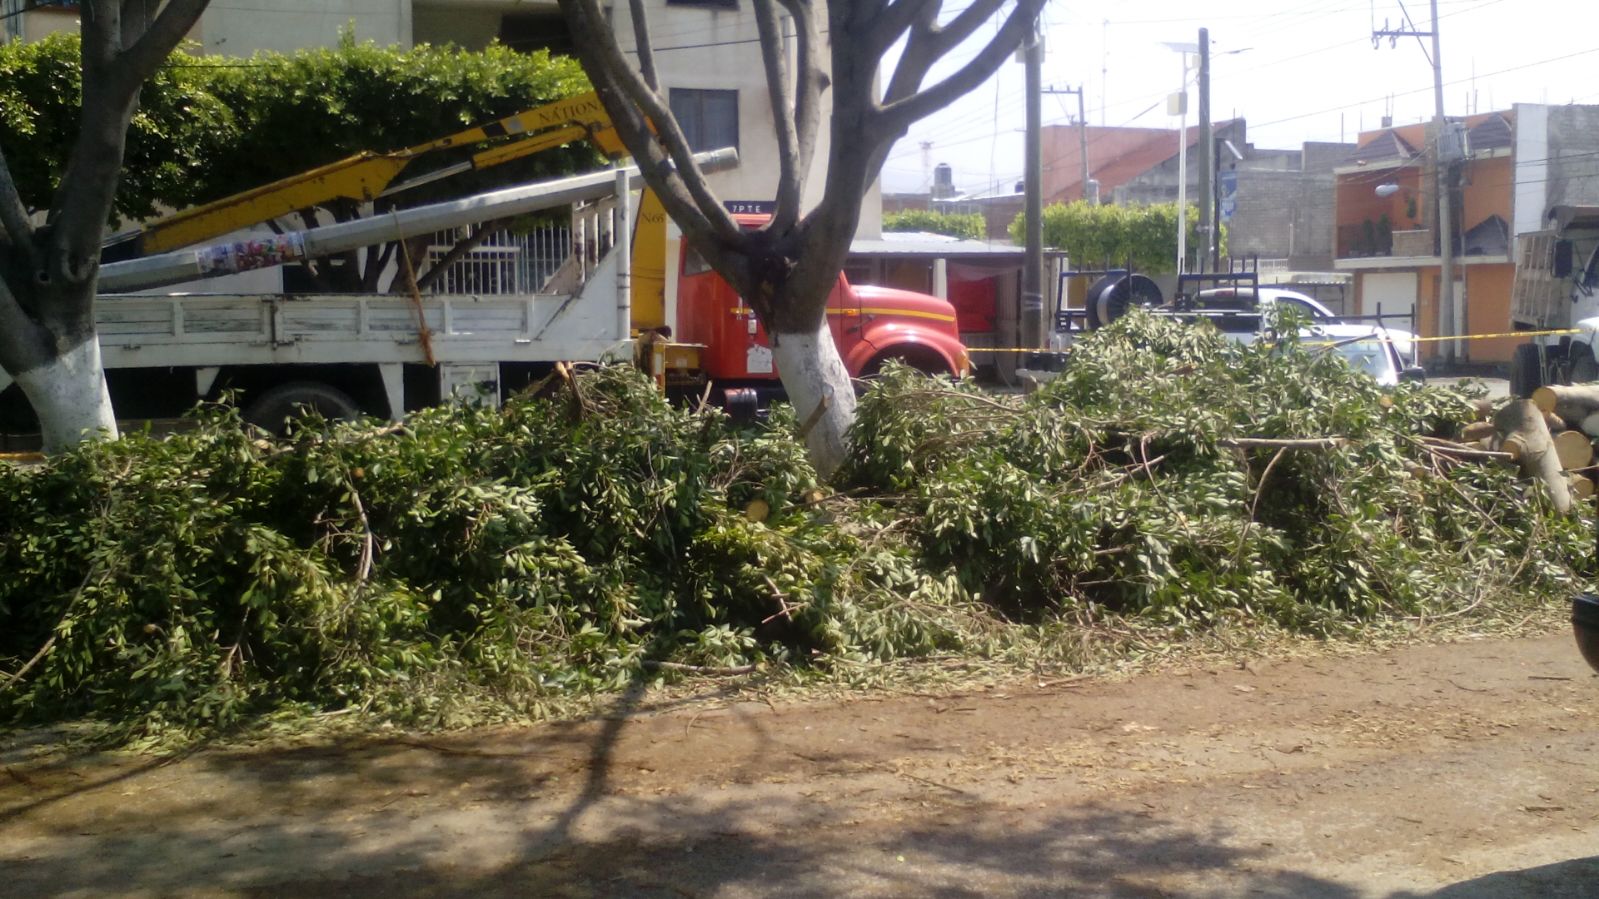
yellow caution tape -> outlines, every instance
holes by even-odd
[[[1388,336],[1352,337],[1324,340],[1301,340],[1301,345],[1312,346],[1331,345],[1366,340],[1407,343],[1439,342],[1512,338],[1526,338],[1546,336],[1560,336],[1599,333],[1592,329],[1563,328],[1528,331],[1520,331],[1448,336],[1424,336],[1394,337]],[[1058,350],[1046,349],[967,347],[968,353],[1036,353],[1069,352],[1069,348]]]

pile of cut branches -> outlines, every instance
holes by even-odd
[[[963,585],[1003,611],[1022,616],[1109,612],[1150,616],[1176,625],[1207,624],[1223,616],[1261,616],[1296,629],[1328,633],[1379,615],[1445,615],[1518,592],[1566,596],[1594,565],[1590,524],[1560,514],[1547,497],[1490,454],[1449,440],[1480,414],[1476,397],[1460,390],[1407,384],[1385,389],[1320,347],[1287,342],[1243,346],[1207,329],[1135,315],[1079,344],[1066,371],[1041,390],[1019,400],[898,376],[862,403],[849,479],[856,485],[903,494],[902,514],[912,514],[925,565],[953,568]]]
[[[1389,616],[1446,616],[1529,597],[1566,598],[1593,569],[1591,531],[1490,453],[1450,442],[1478,412],[1461,391],[1411,386],[1383,390],[1330,354],[1291,345],[1242,347],[1206,331],[1134,315],[1082,343],[1060,379],[1030,397],[1002,396],[890,369],[861,402],[854,458],[837,485],[818,485],[785,409],[759,428],[739,428],[715,410],[672,407],[631,369],[600,369],[557,381],[547,397],[515,399],[500,410],[438,407],[397,424],[305,425],[280,442],[248,434],[228,408],[203,409],[196,429],[161,440],[140,436],[86,446],[36,469],[0,468],[0,722],[21,724],[92,717],[121,739],[218,733],[269,718],[358,711],[368,719],[429,728],[541,715],[563,700],[686,671],[860,672],[886,660],[1037,649],[1070,628],[1136,617],[1142,626],[1196,634],[1221,621],[1330,634]]]
[[[959,621],[982,616],[948,576],[927,574],[898,534],[841,528],[817,508],[815,478],[786,418],[758,431],[739,431],[717,411],[690,411],[667,405],[637,371],[619,367],[578,375],[551,398],[516,400],[500,411],[460,406],[427,410],[397,426],[308,424],[281,443],[254,438],[227,408],[209,409],[198,429],[159,441],[140,436],[84,447],[35,471],[0,467],[0,518],[9,524],[0,546],[0,721],[31,722],[90,716],[131,726],[130,735],[219,731],[273,712],[363,711],[386,720],[427,727],[541,714],[552,698],[617,689],[646,672],[729,669],[792,656],[884,660],[955,644]]]

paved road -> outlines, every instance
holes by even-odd
[[[197,755],[173,762],[122,757],[29,761],[15,745],[0,759],[0,892],[7,896],[923,896],[1440,897],[1599,897],[1599,686],[1564,632],[1538,639],[1482,641],[1184,670],[1114,682],[1020,683],[963,694],[794,703],[706,699],[650,712],[624,698],[606,720],[432,738],[391,738],[344,746]]]

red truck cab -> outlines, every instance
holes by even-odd
[[[969,373],[969,356],[959,337],[955,308],[946,300],[909,291],[871,286],[854,287],[841,272],[827,302],[827,317],[839,354],[852,378],[874,375],[886,360],[897,359],[925,372],[960,377]],[[716,383],[776,381],[777,375],[766,331],[751,309],[724,279],[716,273],[684,242],[677,282],[677,341],[704,346],[700,357],[704,374]],[[735,217],[744,227],[759,226],[765,217],[740,215]]]

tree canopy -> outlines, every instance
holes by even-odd
[[[1115,267],[1130,265],[1135,270],[1153,273],[1172,271],[1175,267],[1177,247],[1177,208],[1175,203],[1134,206],[1095,205],[1079,201],[1068,204],[1057,204],[1047,207],[1043,214],[1043,240],[1046,245],[1064,250],[1073,264],[1078,267],[1105,264]],[[1188,234],[1187,247],[1191,256],[1199,245],[1197,208],[1190,206],[1186,220]],[[1012,238],[1019,241],[1022,237],[1024,222],[1020,214],[1009,227]],[[1220,251],[1227,252],[1225,225],[1219,235]]]
[[[291,54],[261,53],[247,59],[218,56],[175,56],[157,69],[145,86],[128,132],[126,162],[116,197],[115,213],[124,219],[149,218],[162,208],[181,208],[222,197],[363,151],[396,149],[588,90],[588,82],[576,62],[544,52],[522,53],[495,44],[480,52],[426,45],[403,49],[345,40],[339,47],[304,50]],[[31,209],[45,209],[61,178],[77,127],[82,80],[79,36],[59,33],[37,42],[0,45],[0,130],[7,134],[6,154],[23,201]],[[449,181],[447,191],[456,195],[479,186],[563,174],[598,162],[591,150],[575,145]],[[424,189],[405,196],[410,203],[437,196]]]
[[[972,240],[982,240],[986,233],[986,221],[980,213],[961,214],[926,210],[904,210],[899,212],[885,213],[883,217],[883,230],[890,232],[925,232]]]

